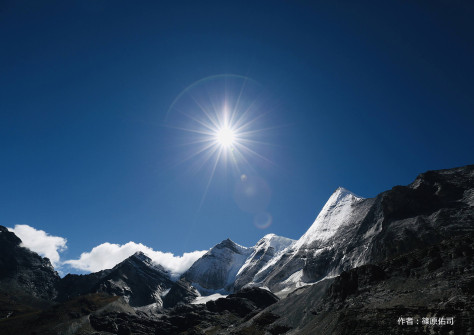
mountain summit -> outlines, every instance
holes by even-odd
[[[226,239],[212,248],[192,265],[181,277],[193,283],[202,293],[227,292],[232,291],[233,286],[237,273],[251,253],[252,249],[241,246],[229,239]]]
[[[167,291],[173,286],[174,282],[171,280],[170,275],[161,265],[154,264],[151,259],[141,252],[137,252],[114,267],[114,268],[87,275],[68,275],[64,277],[60,284],[60,296],[64,301],[73,297],[90,293],[101,292],[116,296],[122,296],[128,304],[133,307],[149,306],[159,307],[163,306],[163,297]]]
[[[321,244],[333,237],[342,226],[350,224],[354,205],[359,203],[365,198],[358,197],[353,193],[342,187],[339,187],[331,196],[326,203],[312,225],[307,231],[295,244],[294,248],[298,249],[311,246],[316,243],[320,243]]]
[[[253,248],[253,252],[249,256],[243,265],[238,271],[234,287],[234,289],[239,289],[247,285],[252,286],[259,286],[256,282],[255,276],[264,268],[273,262],[285,250],[295,243],[295,240],[273,234],[267,234],[260,240],[257,243]]]

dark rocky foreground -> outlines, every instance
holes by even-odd
[[[272,304],[276,303],[279,299],[269,291],[257,288],[249,288],[225,298],[199,305],[181,304],[171,309],[165,310],[161,313],[140,312],[133,309],[120,297],[97,293],[74,298],[66,302],[47,306],[21,306],[14,302],[9,301],[10,297],[2,294],[2,318],[0,322],[0,328],[3,334],[140,334],[217,334],[251,318]]]

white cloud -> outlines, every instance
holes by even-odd
[[[44,231],[36,229],[28,225],[15,225],[15,228],[7,228],[22,240],[22,246],[23,246],[41,255],[41,256],[49,258],[53,266],[57,267],[60,263],[60,257],[59,253],[63,251],[67,248],[66,244],[67,240],[62,237],[50,235]]]
[[[80,270],[95,272],[100,270],[109,269],[139,251],[142,252],[152,259],[152,261],[163,266],[166,270],[170,271],[173,276],[178,276],[184,272],[199,258],[208,251],[197,251],[185,253],[181,256],[176,256],[171,253],[166,253],[154,250],[140,243],[130,242],[122,245],[116,244],[112,244],[107,242],[94,247],[91,251],[82,253],[79,259],[63,261],[63,263]]]
[[[62,237],[50,235],[44,231],[36,229],[28,225],[15,225],[15,228],[7,228],[12,232],[16,234],[22,241],[23,246],[39,254],[44,257],[48,257],[53,265],[56,269],[62,265],[66,264],[75,269],[84,271],[93,272],[111,268],[140,250],[154,261],[153,262],[161,265],[175,277],[183,273],[199,258],[207,251],[197,251],[185,253],[181,256],[177,256],[171,253],[167,252],[156,251],[140,243],[131,242],[121,245],[106,242],[95,247],[89,252],[85,252],[80,255],[79,259],[75,259],[63,261],[60,260],[60,253],[67,249],[67,240]]]

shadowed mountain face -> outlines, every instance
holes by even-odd
[[[0,226],[0,291],[11,292],[19,292],[31,295],[34,297],[44,299],[53,299],[57,296],[56,286],[60,279],[58,275],[47,258],[43,258],[28,249],[21,246],[21,241],[14,233],[9,232],[7,228]]]
[[[152,264],[151,259],[146,256],[142,253],[136,253],[113,268],[108,275],[103,278],[98,284],[98,291],[114,295],[123,296],[128,303],[132,306],[143,306],[157,303],[160,306],[162,306],[161,296],[165,290],[169,289],[173,283],[170,279],[168,274],[161,265]]]
[[[372,215],[377,218],[381,218],[380,232],[375,238],[369,251],[371,260],[379,260],[412,250],[437,243],[448,237],[468,233],[474,231],[474,166],[466,166],[466,167],[448,170],[432,171],[422,174],[409,186],[398,186],[387,192],[383,193],[376,198],[376,204]],[[370,230],[371,223],[367,221],[362,224],[359,235],[363,234]]]
[[[60,299],[65,300],[74,296],[82,295],[88,293],[100,292],[123,297],[132,307],[136,307],[156,304],[156,308],[163,306],[162,297],[165,291],[171,289],[175,284],[170,278],[169,273],[161,266],[152,263],[151,259],[142,253],[138,252],[117,265],[112,269],[99,272],[87,275],[68,275],[62,279],[59,285]]]
[[[78,296],[90,293],[96,292],[98,289],[98,283],[104,279],[111,271],[110,269],[102,271],[85,275],[68,274],[59,281],[57,287],[58,292],[58,296],[57,300],[62,302]]]
[[[422,173],[409,186],[397,186],[371,199],[364,199],[342,188],[336,190],[306,233],[296,241],[270,234],[261,239],[254,247],[244,248],[228,239],[218,244],[196,262],[178,281],[172,280],[168,272],[141,253],[137,253],[111,269],[87,275],[68,275],[61,280],[47,260],[22,247],[20,239],[0,225],[0,333],[17,334],[32,328],[38,334],[53,334],[55,329],[65,333],[94,334],[306,334],[367,334],[394,333],[465,334],[473,331],[474,242],[474,165],[459,168]],[[190,304],[199,294],[197,288],[202,293],[229,292],[227,297],[197,305]],[[456,322],[452,325],[422,325],[423,320],[451,316]],[[400,317],[419,320],[415,328],[401,328],[397,321]],[[200,297],[195,301],[206,301]]]

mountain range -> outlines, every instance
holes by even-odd
[[[408,186],[397,186],[370,199],[362,198],[343,188],[339,188],[331,195],[314,222],[300,239],[294,240],[272,234],[266,235],[253,247],[245,247],[227,239],[215,245],[177,279],[140,251],[110,269],[84,275],[69,274],[61,279],[48,260],[23,247],[19,238],[5,227],[0,226],[0,330],[2,334],[297,334],[377,334],[384,331],[395,333],[427,333],[440,334],[473,332],[473,297],[474,277],[472,260],[474,235],[474,164],[453,169],[430,171],[421,174]]]

